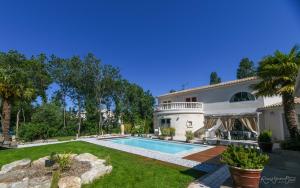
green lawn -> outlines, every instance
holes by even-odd
[[[37,159],[43,156],[49,155],[52,151],[57,153],[66,152],[81,153],[88,152],[94,154],[100,158],[104,158],[109,155],[110,157],[113,168],[112,173],[103,177],[89,185],[85,185],[84,187],[93,187],[95,188],[104,187],[108,188],[115,187],[129,188],[134,187],[138,188],[157,187],[157,188],[168,187],[172,188],[179,187],[186,187],[191,181],[200,176],[204,174],[203,173],[190,169],[165,163],[155,160],[115,150],[84,142],[70,142],[66,143],[28,148],[5,150],[0,151],[0,166],[13,161],[25,158]]]

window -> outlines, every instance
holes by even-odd
[[[192,121],[187,121],[186,126],[188,128],[193,128],[193,126]]]
[[[160,127],[163,128],[169,128],[171,125],[171,119],[161,119],[160,123]]]
[[[235,102],[250,101],[254,101],[255,99],[254,95],[250,94],[252,93],[246,92],[239,92],[235,94],[231,97],[230,102]]]
[[[186,98],[186,102],[197,102],[197,97],[192,97],[190,98]]]

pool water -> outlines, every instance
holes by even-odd
[[[116,138],[118,139],[114,139],[110,140],[111,142],[120,144],[132,146],[147,149],[162,152],[170,154],[175,154],[201,148],[201,147],[205,147],[205,146],[180,143],[169,142],[167,141],[154,140],[139,138]]]

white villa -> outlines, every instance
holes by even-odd
[[[225,82],[213,85],[204,86],[165,94],[157,97],[158,103],[154,115],[154,129],[156,134],[160,134],[161,127],[175,127],[176,133],[174,139],[185,140],[185,132],[189,130],[193,132],[201,138],[213,138],[220,137],[226,139],[255,139],[258,133],[265,129],[273,131],[273,140],[284,140],[289,135],[283,116],[283,112],[281,104],[282,99],[278,96],[274,97],[255,97],[255,92],[250,86],[260,81],[255,77],[241,79]],[[297,106],[297,112],[300,112],[300,107]]]

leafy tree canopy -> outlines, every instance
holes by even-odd
[[[222,78],[218,77],[217,72],[212,72],[210,75],[210,85],[221,83],[221,79]]]
[[[255,76],[256,74],[256,69],[254,65],[253,61],[252,61],[247,58],[243,58],[240,62],[239,66],[237,70],[237,79],[239,79]]]

